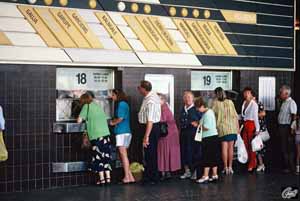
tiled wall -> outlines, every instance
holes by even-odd
[[[56,92],[55,86],[56,70],[55,66],[13,65],[0,65],[0,103],[5,113],[6,123],[5,140],[9,154],[9,159],[5,162],[0,162],[0,192],[25,191],[36,189],[54,188],[60,186],[78,185],[92,182],[90,177],[85,174],[80,173],[70,174],[53,174],[51,171],[51,163],[54,161],[67,161],[80,159],[84,158],[83,154],[77,150],[77,142],[79,136],[69,135],[56,135],[52,133],[52,125],[55,120],[55,106]]]
[[[7,123],[5,134],[5,140],[9,153],[9,159],[5,162],[0,162],[0,192],[26,191],[76,185],[89,184],[95,182],[89,173],[64,173],[54,174],[51,170],[51,162],[75,161],[85,159],[85,154],[79,148],[79,143],[80,137],[77,135],[57,135],[52,133],[52,125],[55,120],[55,105],[56,93],[55,88],[56,66],[28,65],[0,65],[0,104],[4,110]],[[182,97],[183,91],[190,88],[190,69],[130,68],[123,68],[122,73],[118,71],[116,78],[119,88],[122,84],[124,90],[130,97],[133,137],[132,145],[130,148],[130,157],[131,161],[142,161],[142,139],[144,134],[138,124],[137,115],[142,99],[142,95],[138,94],[137,87],[139,83],[144,77],[146,73],[159,74],[173,74],[175,79],[175,116],[177,120],[182,103]],[[257,91],[258,76],[267,75],[273,75],[277,77],[277,88],[282,84],[289,84],[293,83],[293,73],[283,72],[244,71],[234,73],[234,88],[238,90],[250,85]],[[272,147],[271,155],[279,148],[275,139],[270,147]],[[274,122],[276,119],[274,113],[270,113],[270,119]],[[271,159],[276,161],[276,157]]]

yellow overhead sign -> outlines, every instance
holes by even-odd
[[[131,48],[126,39],[122,34],[118,28],[107,14],[103,12],[96,12],[95,14],[101,23],[107,31],[112,38],[114,40],[121,50],[131,50]]]
[[[185,20],[185,21],[189,27],[200,44],[201,46],[204,50],[206,54],[216,54],[216,52],[212,45],[199,26],[196,20]]]
[[[189,45],[192,49],[195,54],[203,54],[205,53],[203,49],[191,31],[183,19],[173,19],[173,21]]]
[[[138,21],[141,25],[145,31],[159,50],[159,51],[164,52],[170,52],[170,50],[166,44],[165,44],[163,40],[160,36],[159,34],[153,26],[150,21],[146,16],[136,16],[136,17]]]
[[[226,50],[229,55],[238,55],[236,51],[229,40],[228,39],[217,22],[211,22],[212,21],[208,22],[208,26],[209,25],[211,29],[214,33],[223,46],[225,50]]]
[[[152,24],[155,28],[161,37],[172,52],[180,53],[181,51],[181,50],[173,39],[169,32],[166,29],[158,17],[148,17]]]
[[[79,14],[76,10],[67,9],[63,11],[66,13],[67,17],[68,16],[79,31],[85,38],[88,42],[91,47],[94,48],[103,48],[103,47],[96,35],[95,35],[87,24]]]
[[[257,14],[254,12],[237,11],[229,10],[221,10],[221,12],[227,22],[235,23],[248,24],[256,24],[257,22]]]
[[[44,41],[49,47],[62,47],[62,46],[57,40],[48,28],[40,17],[31,6],[25,6],[19,5],[18,8],[23,15],[36,31],[41,37]]]
[[[34,9],[44,22],[52,33],[62,45],[63,47],[70,48],[75,48],[76,46],[76,45],[65,31],[57,22],[54,18],[50,12],[48,8],[35,7]]]
[[[12,43],[11,42],[3,32],[0,32],[0,45],[12,45]]]
[[[210,42],[210,43],[214,48],[215,49],[217,54],[226,55],[227,53],[227,52],[224,48],[219,40],[210,27],[207,22],[203,21],[198,21],[198,24],[203,32]]]
[[[56,20],[61,26],[68,34],[77,47],[82,48],[90,48],[90,46],[87,41],[83,36],[78,30],[70,19],[64,12],[62,9],[50,9],[50,11]]]
[[[127,22],[129,26],[132,30],[137,36],[140,40],[148,52],[149,51],[158,51],[158,49],[156,45],[155,45],[150,37],[140,24],[135,16],[131,15],[124,15],[123,17],[126,22]]]

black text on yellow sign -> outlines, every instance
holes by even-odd
[[[209,40],[210,44],[213,46],[216,51],[216,53],[222,55],[226,55],[227,53],[227,51],[226,51],[221,43],[210,27],[207,22],[203,21],[198,21],[198,24],[208,40]]]
[[[50,11],[53,15],[54,17],[64,30],[65,30],[77,47],[82,48],[90,48],[90,46],[87,41],[83,36],[78,30],[70,19],[64,12],[62,9],[50,9]]]
[[[160,52],[170,52],[170,51],[169,47],[168,47],[160,36],[158,32],[156,30],[152,25],[149,19],[145,16],[137,16],[137,19],[138,21],[141,25],[145,31],[151,39],[153,42],[157,47]]]
[[[67,9],[69,10],[64,10],[65,14],[69,17],[77,29],[84,37],[92,48],[103,48],[103,47],[96,35],[94,34],[88,25],[79,14],[76,10],[72,10]]]
[[[147,51],[150,51],[157,52],[158,50],[157,46],[153,43],[151,38],[150,38],[146,32],[140,24],[135,16],[131,15],[124,15],[123,17],[124,19],[127,23],[131,29],[137,36],[138,38],[144,46]]]
[[[168,31],[164,26],[158,17],[148,17],[150,21],[155,28],[159,34],[160,36],[166,44],[171,51],[171,52],[180,53],[181,51],[181,50],[176,43],[176,41],[174,41],[172,37]]]
[[[200,44],[201,46],[204,50],[206,54],[216,54],[216,52],[215,50],[207,38],[204,33],[199,26],[198,27],[197,21],[193,20],[185,20],[185,21],[192,32],[197,40]]]
[[[180,32],[183,36],[189,45],[192,49],[195,54],[203,54],[205,53],[203,49],[196,39],[195,37],[187,25],[184,21],[183,19],[173,19],[173,21],[177,27]]]
[[[227,52],[227,54],[232,55],[238,55],[236,51],[232,45],[229,40],[224,33],[221,28],[218,24],[217,22],[213,22],[209,21],[208,24],[212,31],[213,31],[215,35],[223,46],[224,48]]]
[[[49,47],[62,47],[62,46],[57,40],[45,24],[40,17],[31,6],[23,6],[19,5],[18,8],[25,18],[33,27],[36,31],[41,37],[47,45]]]
[[[96,15],[98,19],[107,31],[111,37],[119,47],[122,50],[131,50],[131,48],[127,41],[118,28],[107,14],[103,12],[96,12],[95,15]]]
[[[47,26],[52,33],[62,45],[63,47],[70,48],[75,48],[76,46],[76,45],[63,28],[59,25],[50,12],[48,8],[44,8],[36,7],[34,9],[43,21]]]

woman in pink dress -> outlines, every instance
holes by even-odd
[[[170,178],[171,176],[171,172],[173,172],[181,169],[180,147],[179,138],[179,134],[174,117],[166,101],[166,96],[162,94],[157,94],[160,96],[161,102],[161,122],[167,122],[168,128],[168,135],[165,137],[160,137],[159,141],[158,142],[158,168],[162,175],[162,180],[166,178]]]

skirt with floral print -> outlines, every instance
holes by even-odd
[[[92,156],[92,160],[90,164],[88,169],[91,171],[95,172],[110,171],[112,170],[111,165],[111,144],[109,136],[104,136],[106,137],[101,137],[96,140],[91,140],[92,148],[91,154]]]

